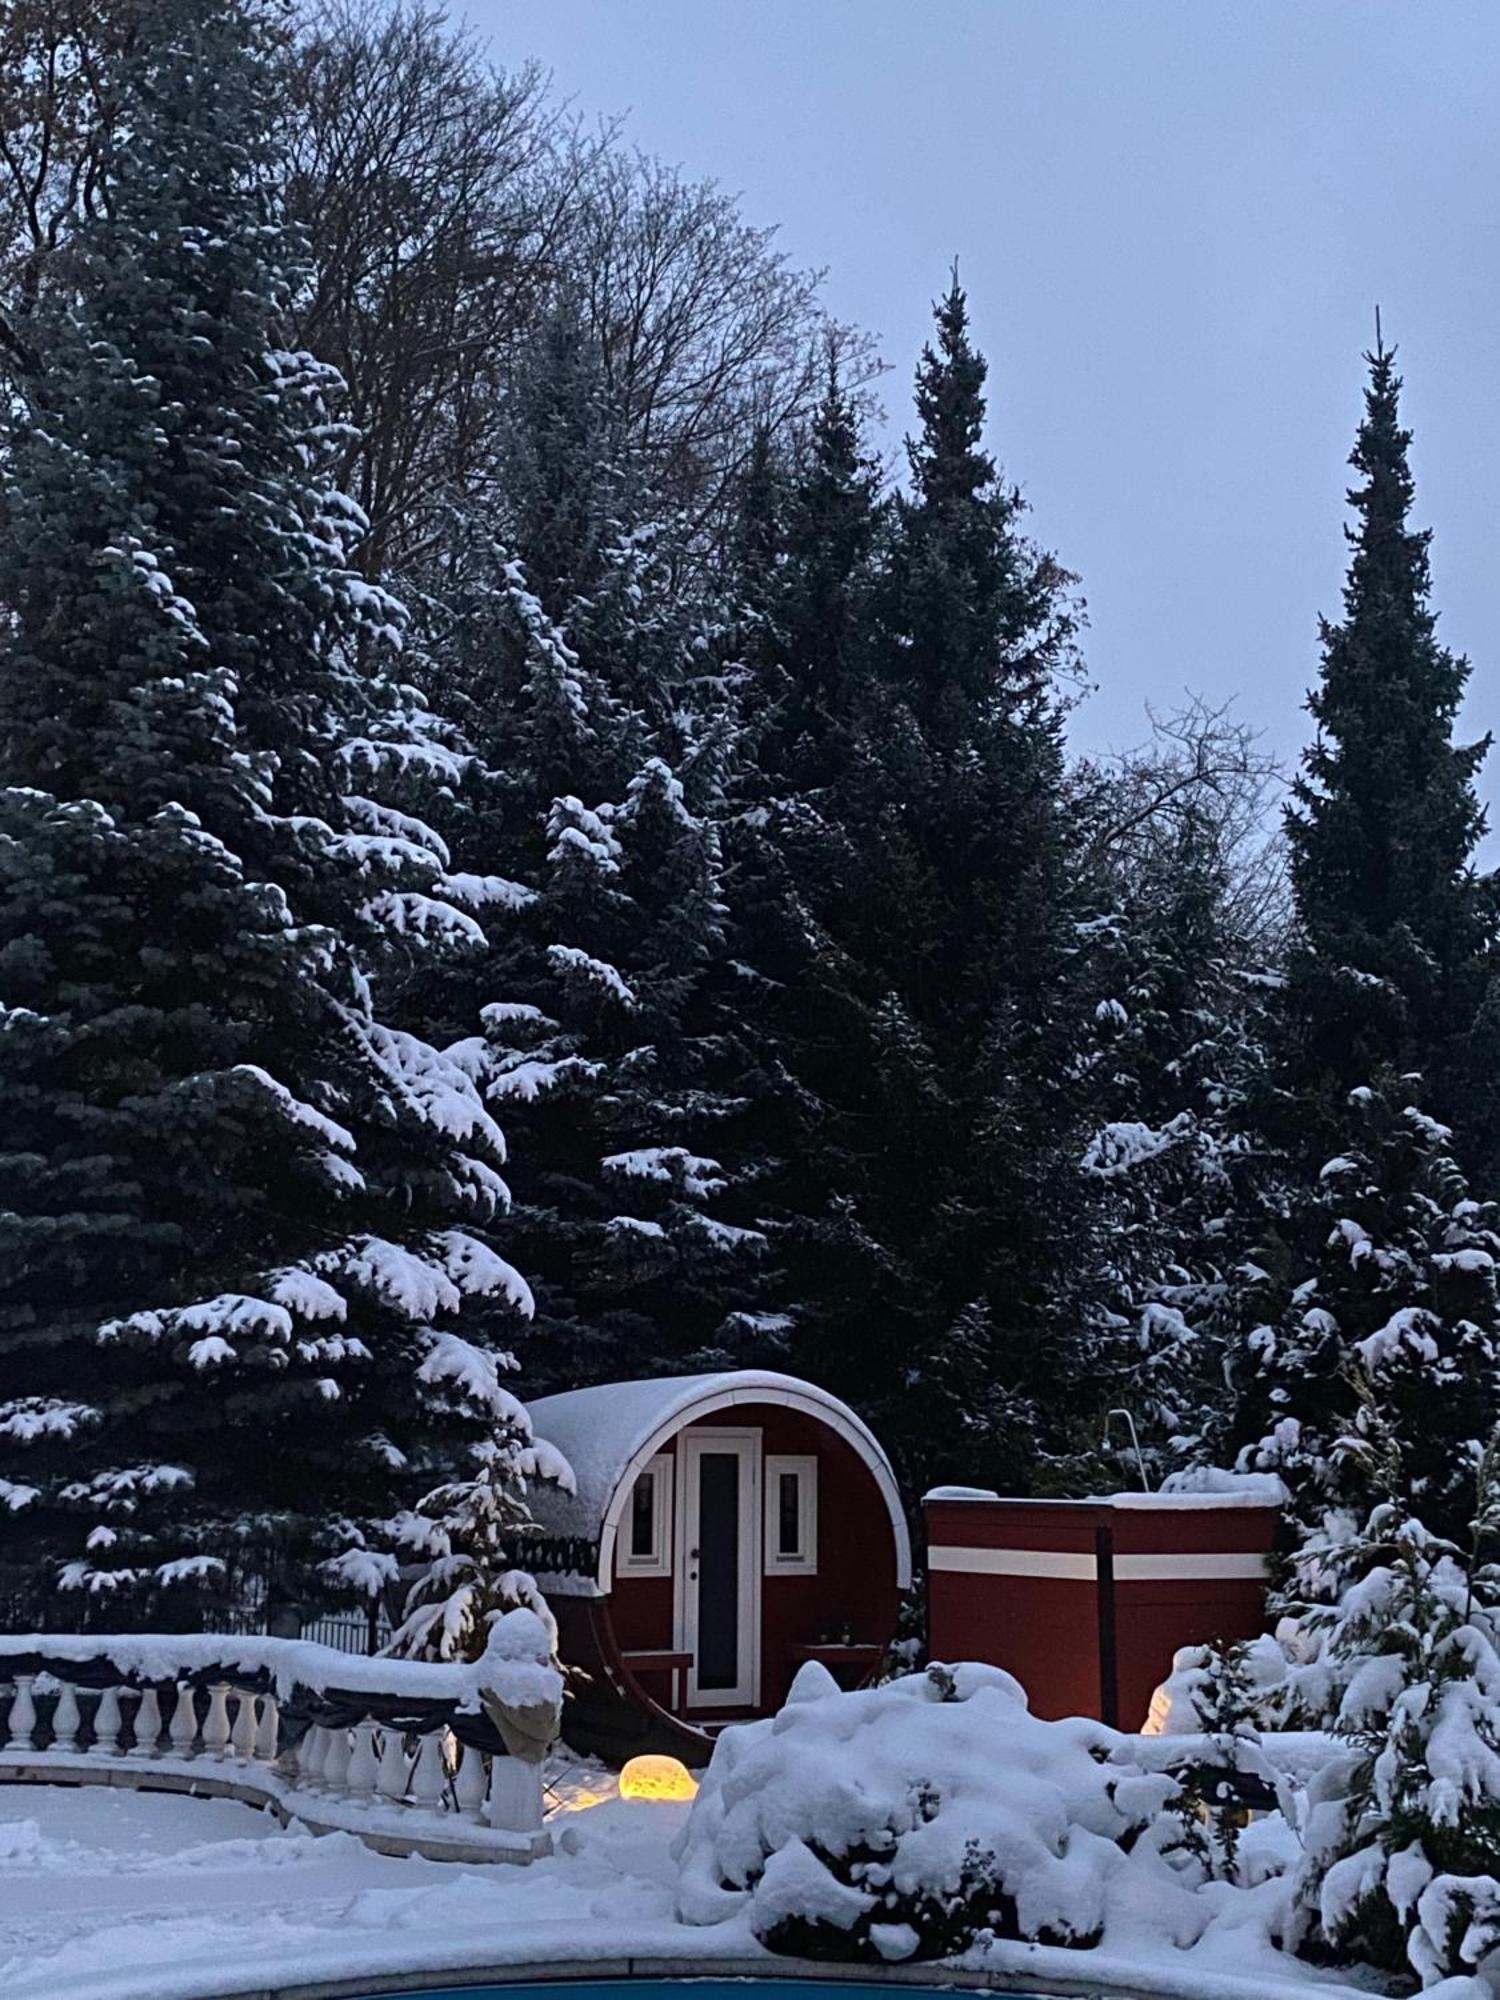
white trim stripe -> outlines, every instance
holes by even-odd
[[[928,1553],[929,1570],[977,1574],[1094,1581],[1098,1572],[1094,1553],[1015,1550],[952,1546],[932,1546]]]
[[[1094,1553],[949,1546],[932,1546],[928,1554],[928,1569],[941,1572],[1083,1581],[1097,1580],[1097,1561]],[[1112,1565],[1116,1582],[1263,1579],[1267,1573],[1267,1556],[1258,1552],[1196,1552],[1149,1554],[1116,1554]]]

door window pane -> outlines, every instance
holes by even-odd
[[[638,1476],[633,1490],[630,1547],[631,1556],[643,1560],[652,1560],[657,1553],[655,1545],[656,1513],[655,1499],[656,1475],[651,1471],[644,1471]]]
[[[739,1552],[740,1458],[734,1453],[704,1452],[699,1459],[698,1645],[697,1680],[701,1690],[733,1689],[739,1680]]]

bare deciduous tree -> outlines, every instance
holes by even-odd
[[[1224,886],[1224,914],[1227,926],[1250,949],[1275,958],[1284,939],[1291,911],[1279,806],[1287,785],[1279,763],[1264,747],[1260,733],[1234,715],[1232,701],[1214,704],[1202,695],[1188,695],[1183,706],[1162,716],[1150,710],[1151,736],[1141,745],[1080,762],[1072,776],[1091,863],[1128,886],[1169,877],[1185,823],[1190,819],[1200,836],[1210,838]]]
[[[363,557],[369,569],[410,560],[447,500],[483,488],[489,469],[495,408],[514,339],[536,319],[536,297],[552,284],[574,190],[560,171],[559,114],[547,102],[544,77],[533,64],[510,74],[490,66],[473,35],[449,27],[440,11],[414,0],[388,8],[366,0],[335,0],[309,24],[292,69],[293,162],[288,195],[314,246],[315,281],[301,317],[300,338],[343,371],[359,436],[345,468],[346,484],[372,521]]]
[[[99,0],[0,0],[0,299],[0,365],[25,369],[34,363],[25,327],[52,263],[73,222],[98,206],[104,188],[104,143],[112,122],[113,78],[118,61],[137,31],[136,9]]]

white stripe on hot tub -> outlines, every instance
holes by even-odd
[[[938,1545],[928,1549],[928,1568],[940,1572],[1091,1581],[1097,1578],[1097,1560],[1093,1552],[1069,1552]],[[1116,1554],[1112,1565],[1116,1581],[1263,1579],[1267,1573],[1267,1557],[1261,1552],[1192,1552],[1186,1553]]]

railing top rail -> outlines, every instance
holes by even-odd
[[[444,1704],[469,1714],[478,1709],[481,1693],[491,1693],[510,1706],[527,1707],[559,1702],[562,1690],[561,1673],[551,1657],[550,1635],[536,1614],[521,1608],[504,1614],[492,1627],[486,1652],[477,1662],[438,1663],[353,1655],[308,1640],[214,1633],[29,1633],[0,1635],[0,1674],[106,1666],[125,1680],[163,1682],[218,1673],[229,1679],[246,1679],[288,1695],[296,1688],[339,1696],[364,1696],[397,1703]]]

